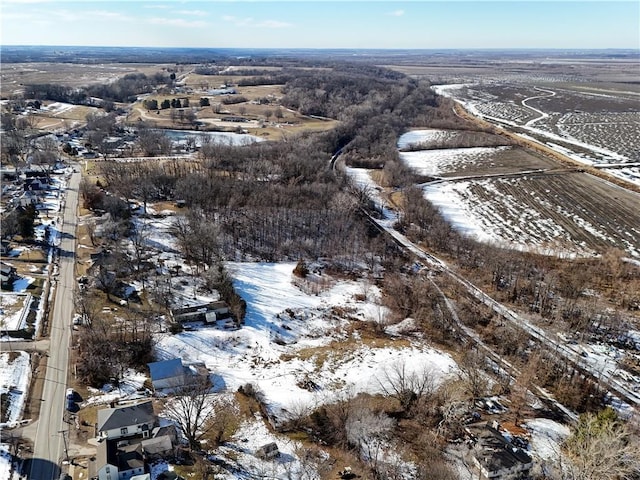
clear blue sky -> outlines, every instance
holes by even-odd
[[[240,48],[408,48],[432,49],[461,48],[640,48],[640,1],[473,1],[282,1],[238,0],[154,1],[124,0],[116,1],[0,0],[0,40],[3,45],[71,45]]]

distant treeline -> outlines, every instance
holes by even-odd
[[[138,95],[152,92],[155,85],[172,82],[170,77],[162,72],[150,76],[140,73],[128,74],[112,83],[106,84],[97,84],[79,88],[68,87],[57,84],[41,84],[27,85],[25,91],[25,97],[31,99],[56,101],[77,104],[93,104],[92,97],[96,97],[105,101],[118,102],[132,102],[136,100]]]

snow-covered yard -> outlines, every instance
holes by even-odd
[[[4,331],[15,331],[20,330],[26,327],[26,322],[27,314],[33,299],[30,295],[11,293],[2,293],[0,296],[0,316],[2,320],[0,325],[0,329]],[[20,279],[15,283],[19,283],[24,279]]]
[[[159,338],[156,350],[159,358],[168,359],[178,356],[187,362],[203,362],[213,372],[220,390],[234,391],[249,382],[262,391],[271,414],[279,420],[285,420],[292,412],[326,403],[346,393],[381,392],[384,384],[385,371],[400,363],[407,363],[408,369],[430,370],[435,378],[441,379],[457,368],[451,357],[420,343],[407,347],[402,344],[373,345],[363,341],[355,334],[348,334],[350,322],[378,322],[386,319],[386,310],[376,302],[377,290],[365,281],[328,280],[327,290],[316,295],[306,293],[295,284],[293,273],[295,263],[230,263],[228,267],[233,277],[236,290],[247,302],[245,325],[237,331],[226,331],[205,327]]]
[[[30,357],[28,353],[23,351],[5,352],[0,353],[0,393],[3,397],[7,396],[6,404],[3,403],[3,422],[0,427],[14,424],[20,420],[24,406],[31,376]]]

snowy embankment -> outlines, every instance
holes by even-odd
[[[375,347],[360,340],[356,334],[348,335],[349,322],[380,321],[386,317],[386,310],[376,302],[377,290],[363,281],[345,281],[326,278],[328,284],[325,291],[316,295],[304,293],[294,282],[294,263],[269,264],[232,263],[228,266],[238,293],[247,301],[246,325],[236,331],[225,331],[212,328],[202,328],[160,338],[156,347],[158,357],[166,359],[178,356],[186,362],[203,362],[213,372],[215,385],[221,390],[235,391],[244,384],[251,383],[262,391],[271,414],[278,420],[284,420],[295,412],[330,402],[339,397],[360,392],[379,393],[385,388],[385,372],[400,363],[406,363],[409,369],[429,370],[436,379],[441,379],[457,367],[451,357],[423,345],[401,348],[393,346]]]

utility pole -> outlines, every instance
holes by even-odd
[[[68,432],[65,430],[60,430],[62,431],[58,431],[58,433],[62,433],[64,446],[65,454],[65,460],[68,464],[69,461],[68,450],[66,435],[64,435]]]

